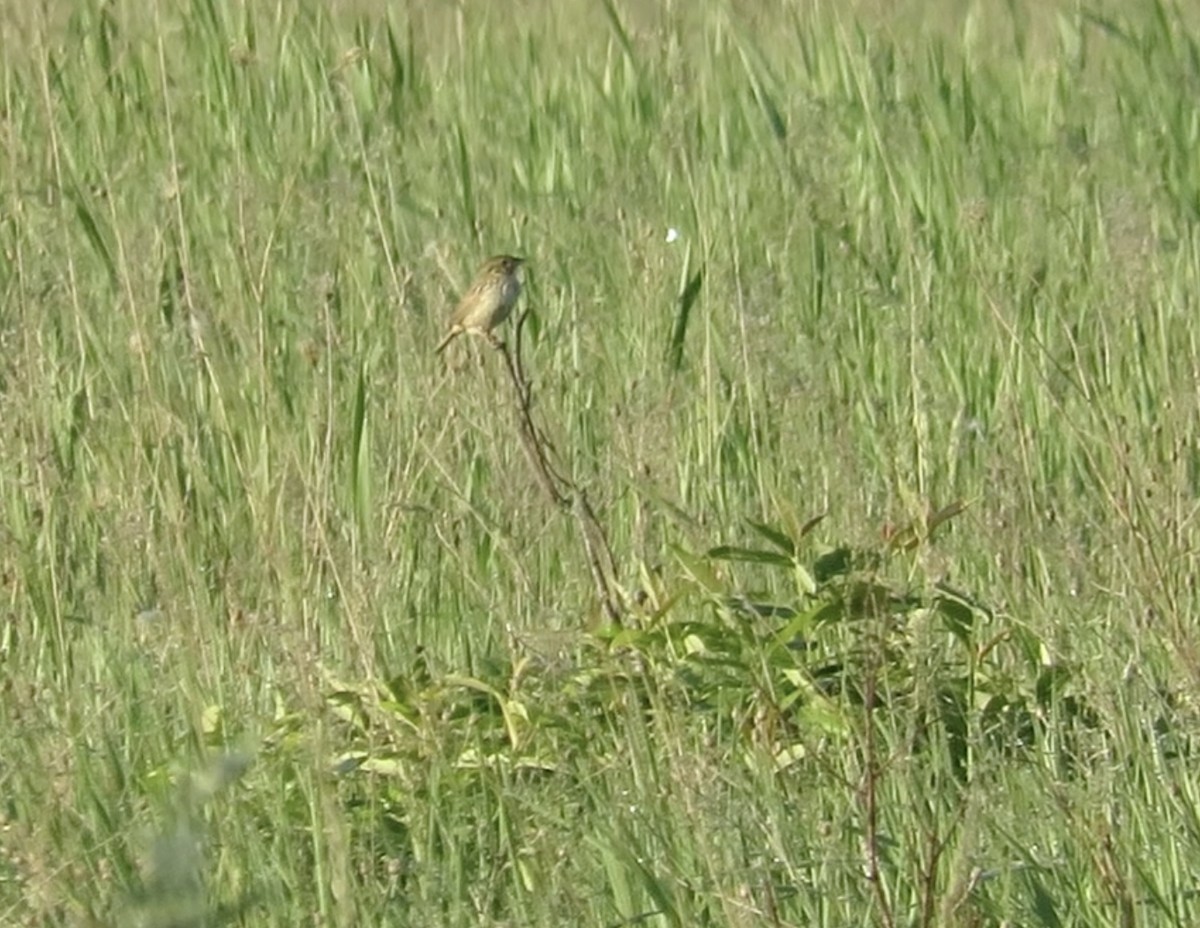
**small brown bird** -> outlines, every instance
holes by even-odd
[[[470,288],[457,305],[451,317],[449,331],[437,347],[435,353],[441,353],[454,338],[466,332],[483,335],[495,340],[490,331],[507,319],[521,292],[520,268],[525,259],[505,255],[491,257],[483,264]]]

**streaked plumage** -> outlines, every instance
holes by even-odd
[[[520,268],[525,259],[505,255],[491,257],[483,264],[471,286],[459,302],[451,316],[449,331],[436,348],[436,353],[442,352],[455,337],[466,332],[489,336],[492,330],[507,319],[521,292]]]

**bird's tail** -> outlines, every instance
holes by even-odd
[[[461,334],[461,329],[456,327],[451,329],[435,349],[435,354],[440,354],[457,336]]]

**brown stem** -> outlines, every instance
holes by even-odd
[[[515,410],[519,437],[536,479],[551,502],[557,509],[571,512],[578,524],[588,566],[591,573],[600,605],[609,621],[620,622],[621,612],[615,592],[615,563],[606,534],[583,489],[557,471],[550,462],[548,452],[549,442],[537,428],[532,417],[533,400],[531,383],[525,375],[520,350],[520,335],[527,314],[522,313],[517,322],[514,337],[516,349],[511,352],[503,341],[496,339],[491,343],[503,355],[514,392]]]

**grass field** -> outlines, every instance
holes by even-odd
[[[47,926],[1192,926],[1200,922],[1198,566],[1200,205],[1200,16],[1164,1],[1094,3],[591,2],[242,4],[81,0],[0,9],[0,925]],[[484,256],[507,251],[530,259],[520,346],[553,465],[590,501],[615,564],[606,583],[620,622],[605,617],[578,520],[548,502],[522,445],[502,358],[475,338],[433,356],[449,310]]]

